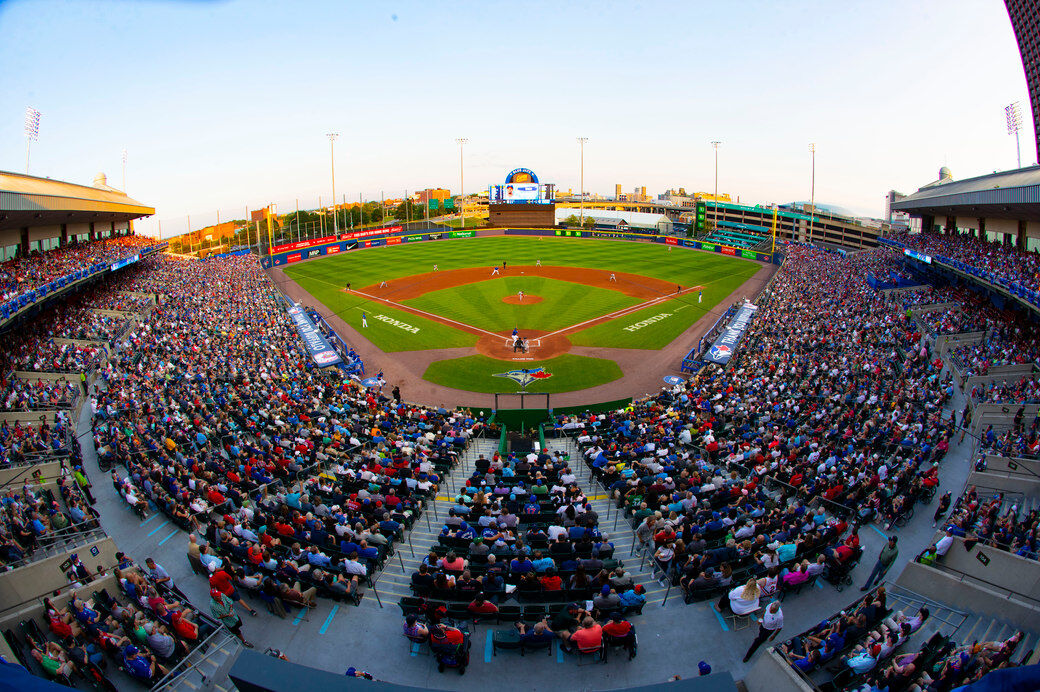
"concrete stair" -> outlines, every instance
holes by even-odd
[[[225,630],[220,630],[210,642],[205,653],[196,648],[180,665],[170,680],[154,688],[152,692],[207,692],[211,690],[226,692],[234,689],[234,685],[228,681],[228,672],[242,649],[240,641]]]
[[[454,493],[474,471],[474,462],[482,454],[489,459],[498,448],[498,440],[477,438],[471,441],[461,456],[460,462],[447,476],[437,497],[427,509],[424,517],[417,521],[397,549],[403,558],[405,569],[401,570],[397,559],[387,565],[375,579],[376,589],[386,608],[396,608],[396,601],[405,596],[411,596],[410,581],[412,575],[433,546],[437,544],[440,531],[448,511],[454,504]],[[615,546],[615,558],[623,562],[637,584],[642,584],[647,590],[647,606],[663,601],[666,589],[653,579],[648,570],[639,568],[639,557],[633,555],[634,533],[625,517],[620,515],[609,501],[605,490],[591,478],[589,470],[584,464],[573,440],[566,438],[546,439],[546,446],[550,452],[560,451],[570,455],[570,464],[576,475],[578,484],[590,499],[590,504],[599,517],[600,531],[608,535]],[[375,599],[365,598],[360,607],[379,608]]]

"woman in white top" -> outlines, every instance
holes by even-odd
[[[739,586],[733,589],[725,596],[720,601],[717,608],[722,611],[726,599],[728,599],[730,610],[736,615],[746,615],[751,613],[759,608],[759,600],[761,593],[757,582],[754,578],[750,578],[744,586]]]

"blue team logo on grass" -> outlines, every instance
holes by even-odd
[[[503,373],[499,373],[493,374],[493,376],[511,379],[519,385],[524,388],[533,382],[552,377],[552,374],[541,367],[533,368],[513,370]]]

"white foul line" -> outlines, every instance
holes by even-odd
[[[382,303],[398,308],[405,312],[419,313],[430,318],[434,321],[447,322],[494,337],[500,337],[501,335],[439,315],[409,306],[402,305],[393,301],[357,291],[350,291],[353,293],[370,299],[374,301]]]
[[[544,339],[568,331],[572,330],[592,322],[613,320],[652,306],[672,299],[689,291],[700,290],[705,286],[695,286],[672,294],[668,294],[637,305],[571,325],[538,337]],[[419,313],[428,317],[435,321],[447,322],[494,337],[501,337],[501,335],[436,314],[358,291],[351,291],[352,293],[398,308],[405,312]]]
[[[695,286],[673,294],[668,294],[637,305],[577,323],[544,335],[540,338],[544,339],[557,334],[569,331],[589,323],[599,321],[608,321],[622,317],[632,313],[674,298],[674,297],[690,291],[703,289],[705,286]]]

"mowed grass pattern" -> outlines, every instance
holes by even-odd
[[[491,267],[505,260],[512,266],[540,263],[544,266],[570,266],[639,274],[686,286],[705,285],[703,302],[697,305],[695,293],[681,298],[689,307],[634,332],[623,329],[639,320],[630,315],[578,333],[578,344],[603,347],[662,348],[758,270],[760,264],[732,257],[655,244],[601,239],[506,236],[493,237],[436,241],[354,251],[285,267],[286,274],[359,331],[362,311],[369,312],[368,329],[361,332],[381,349],[388,352],[474,345],[476,336],[399,310],[394,310],[341,290],[348,280],[354,289],[432,270],[435,263],[441,270],[486,266],[490,274]],[[517,318],[511,305],[483,297],[486,323],[510,325]],[[416,334],[385,323],[375,324],[371,315],[380,313],[419,328]],[[563,326],[583,321],[570,315],[571,306],[563,302]],[[644,311],[650,316],[666,310],[659,306]],[[472,292],[484,282],[469,286]]]
[[[432,362],[422,377],[436,384],[478,392],[499,393],[521,391],[521,387],[514,380],[494,375],[518,369],[543,367],[552,374],[550,378],[535,380],[525,390],[529,392],[552,393],[572,391],[591,387],[613,381],[623,376],[621,370],[615,361],[570,354],[566,354],[544,361],[512,363],[478,355]]]
[[[428,293],[421,297],[404,301],[403,304],[493,332],[507,331],[515,328],[553,331],[625,308],[643,302],[616,291],[535,276],[507,276]],[[529,296],[535,295],[541,298],[541,302],[530,302],[514,305],[502,303],[503,296],[516,296],[520,289]]]

